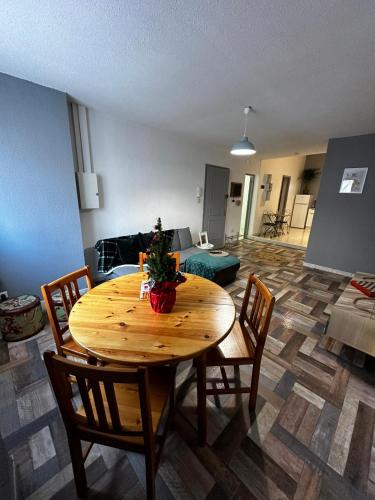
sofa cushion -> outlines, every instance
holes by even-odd
[[[150,246],[153,238],[154,236],[154,232],[152,231],[148,233],[138,233],[138,238],[140,249],[140,251],[145,252],[149,249]]]
[[[164,233],[167,239],[168,239],[171,247],[173,239],[173,238],[175,230],[171,229],[169,230],[164,230]]]
[[[193,247],[193,244],[190,230],[189,226],[185,228],[177,229],[180,242],[180,246],[181,250],[184,250],[188,248]]]
[[[179,237],[178,230],[174,230],[173,233],[173,238],[171,244],[171,251],[175,252],[176,251],[180,251],[181,249],[180,241]]]
[[[180,264],[183,265],[187,258],[193,255],[200,253],[202,253],[202,250],[194,246],[193,247],[180,251]]]
[[[139,242],[138,235],[132,235],[134,236],[129,236],[122,238],[118,238],[117,241],[118,246],[121,257],[122,264],[138,264],[139,260],[139,253],[141,250]]]

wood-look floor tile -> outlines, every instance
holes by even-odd
[[[317,408],[322,409],[325,403],[325,400],[309,389],[305,387],[297,382],[296,382],[293,387],[293,391],[301,397],[305,399],[307,401],[316,406]]]
[[[295,332],[293,336],[288,342],[284,348],[280,353],[280,357],[284,359],[289,362],[292,362],[300,349],[306,338],[303,334],[296,332]]]
[[[373,438],[375,419],[375,410],[364,403],[360,400],[358,407],[357,415],[354,427],[347,461],[344,476],[350,479],[353,484],[361,491],[365,493],[367,492]]]
[[[247,434],[254,442],[260,446],[268,434],[274,423],[280,411],[268,402],[266,402],[260,412],[256,419],[252,424]]]
[[[231,468],[250,492],[253,495],[259,500],[265,500],[274,499],[285,500],[288,498],[276,485],[271,478],[265,475],[261,470],[244,451],[238,450],[230,463]]]
[[[271,478],[278,488],[290,498],[292,498],[296,491],[297,485],[296,481],[291,478],[273,459],[251,440],[247,438],[245,438],[241,445],[241,448],[246,454],[259,468],[265,475]]]
[[[335,433],[340,413],[338,409],[329,402],[325,402],[324,406],[321,412],[316,428],[312,437],[310,448],[315,454],[325,461],[328,459],[332,440]]]
[[[295,392],[291,392],[286,404],[285,404],[280,412],[278,421],[281,426],[285,429],[292,434],[296,433],[304,417],[306,412],[309,405],[308,401],[302,398],[297,394]]]
[[[299,482],[293,500],[314,500],[319,498],[321,478],[321,473],[307,464],[305,462],[303,468]]]
[[[29,441],[29,445],[31,452],[31,456],[34,470],[38,468],[55,456],[56,456],[56,452],[49,427],[47,426],[42,429],[30,437]]]
[[[292,451],[272,433],[269,433],[263,443],[262,449],[294,480],[294,481],[298,482],[304,465],[304,461],[300,458]]]
[[[313,404],[309,404],[304,415],[299,427],[295,435],[300,442],[307,446],[310,446],[311,440],[317,424],[322,410],[317,407],[317,406]]]
[[[24,392],[21,396],[17,398],[17,405],[20,423],[22,425],[27,424],[37,419],[49,411],[53,409],[56,405],[49,382],[45,379],[34,384],[31,390]]]
[[[16,397],[11,374],[12,373],[6,371],[0,374],[0,433],[2,438],[5,438],[17,430],[20,426]]]
[[[343,475],[345,470],[346,462],[348,458],[349,450],[358,409],[358,405],[359,401],[356,399],[350,399],[349,397],[345,399],[337,425],[336,432],[332,444],[330,453],[328,459],[328,463],[338,474]]]
[[[307,355],[311,355],[311,354],[315,347],[317,343],[317,341],[318,340],[307,337],[307,339],[305,336],[305,339],[302,345],[301,344],[300,352],[301,352]]]
[[[274,392],[282,398],[286,400],[289,395],[289,394],[293,387],[297,379],[296,375],[288,371],[286,371],[280,380]]]

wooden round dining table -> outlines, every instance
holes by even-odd
[[[205,369],[205,351],[221,342],[231,330],[235,320],[235,307],[231,296],[222,288],[213,282],[201,277],[185,273],[187,280],[177,288],[177,296],[176,303],[171,313],[159,314],[153,311],[148,299],[144,300],[140,299],[140,290],[141,282],[147,279],[147,273],[139,272],[108,281],[91,289],[76,302],[69,316],[69,329],[74,340],[89,353],[106,362],[135,366],[146,366],[159,364],[176,363],[187,359],[196,358],[198,372]],[[206,429],[205,400],[205,388],[198,388],[198,427],[201,445],[205,442]]]
[[[74,340],[83,348],[96,357],[104,361],[129,365],[149,365],[173,363],[196,357],[211,347],[222,341],[232,328],[235,318],[235,307],[231,297],[223,288],[209,280],[195,275],[185,274],[187,281],[178,286],[176,303],[171,313],[159,314],[152,310],[149,300],[140,300],[140,288],[142,280],[147,280],[147,273],[138,272],[111,280],[95,287],[82,296],[74,306],[69,317],[69,329]]]

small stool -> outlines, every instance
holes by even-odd
[[[0,330],[4,340],[9,342],[22,340],[32,336],[42,330],[45,324],[45,316],[42,310],[39,297],[32,295],[23,295],[12,298],[0,303]]]

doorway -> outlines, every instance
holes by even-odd
[[[286,206],[288,198],[290,184],[291,178],[290,176],[283,176],[282,181],[280,192],[278,207],[278,214],[285,214]]]
[[[244,188],[243,201],[241,214],[240,227],[240,237],[248,238],[249,232],[251,216],[255,178],[255,174],[245,174]]]
[[[202,230],[208,232],[208,241],[214,245],[214,248],[223,248],[225,240],[225,223],[227,207],[228,192],[229,178],[230,172],[229,168],[221,167],[210,165],[206,165],[205,184],[204,200],[203,221]]]

